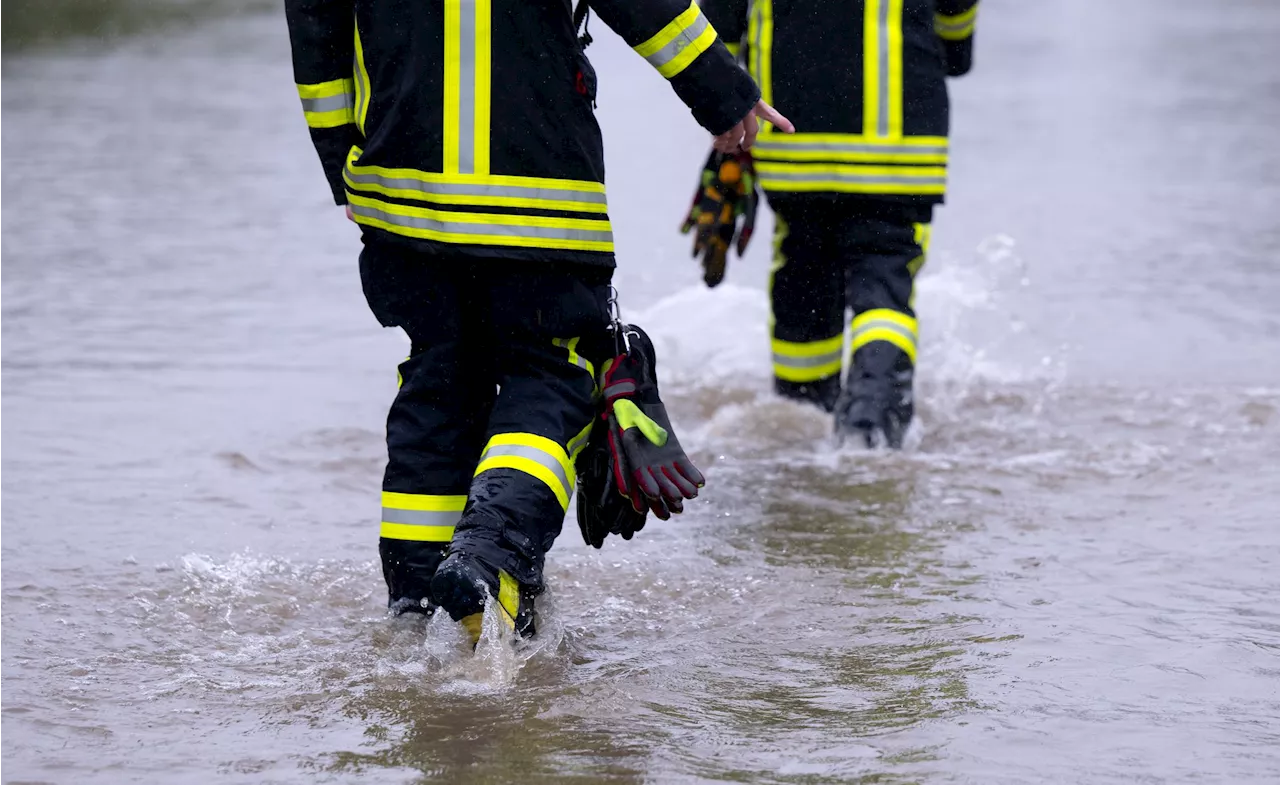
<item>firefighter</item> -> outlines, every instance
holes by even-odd
[[[705,279],[710,286],[722,280],[729,247],[744,251],[754,225],[757,183],[763,189],[777,217],[770,291],[772,311],[771,344],[776,392],[835,413],[835,432],[867,443],[899,447],[913,415],[913,379],[918,350],[917,318],[913,307],[914,280],[925,260],[933,208],[943,201],[946,182],[949,107],[945,77],[962,75],[971,68],[977,0],[753,0],[703,0],[703,10],[727,41],[740,41],[742,60],[761,86],[764,99],[786,111],[802,132],[786,136],[766,126],[751,154],[711,155],[684,229],[696,227],[694,254],[703,256]],[[846,308],[852,312],[850,345],[845,346]]]
[[[531,634],[533,598],[542,590],[544,556],[559,533],[575,484],[575,458],[588,441],[598,404],[597,367],[619,355],[606,337],[614,247],[606,203],[601,135],[594,116],[595,76],[585,55],[585,5],[575,15],[567,0],[285,0],[295,79],[312,139],[335,200],[362,229],[361,278],[367,302],[381,324],[405,329],[412,351],[399,368],[400,385],[387,419],[388,462],[383,481],[380,552],[392,612],[445,610],[476,636],[481,610],[495,597],[508,624]],[[591,7],[666,79],[723,151],[751,145],[760,118],[786,128],[787,121],[762,102],[756,83],[738,67],[705,16],[688,0],[591,0]],[[647,413],[655,413],[656,387],[645,403],[608,410],[620,446],[626,435],[633,478],[648,478],[688,458]],[[620,491],[663,511],[676,511],[702,480],[694,469],[679,486],[628,481]],[[636,433],[652,439],[652,456],[634,442]]]

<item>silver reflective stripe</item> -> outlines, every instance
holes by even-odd
[[[389,212],[378,208],[352,203],[351,208],[355,215],[378,220],[402,227],[449,234],[485,235],[554,240],[566,240],[596,242],[612,242],[612,233],[609,229],[593,230],[553,227],[447,221],[418,216],[410,216]]]
[[[464,174],[474,173],[474,164],[475,94],[477,5],[475,0],[461,0],[459,55],[459,105],[457,137],[458,141],[458,172]]]
[[[699,11],[698,15],[693,23],[660,49],[646,56],[646,60],[656,68],[661,68],[673,60],[706,30],[709,25],[707,18]]]
[[[437,511],[411,510],[387,507],[383,506],[382,511],[382,522],[391,523],[426,526],[455,526],[462,515],[462,511]]]
[[[761,181],[814,182],[833,182],[878,185],[946,185],[946,178],[941,176],[929,177],[918,177],[871,175],[861,175],[820,171],[799,173],[793,172],[773,172],[757,163],[757,168]]]
[[[551,189],[525,186],[509,186],[426,182],[422,179],[406,177],[389,177],[374,173],[355,173],[349,164],[345,175],[353,185],[379,186],[384,189],[420,192],[426,198],[435,195],[458,196],[481,196],[504,197],[552,201],[581,202],[604,205],[606,201],[606,194],[592,191]]]
[[[826,354],[800,357],[774,353],[773,358],[774,364],[786,367],[799,368],[809,368],[818,367],[840,361],[842,350],[837,349]]]
[[[586,445],[590,437],[592,429],[588,428],[578,436],[571,440],[567,446],[567,452],[571,457]]]
[[[553,345],[566,350],[568,354],[568,361],[578,367],[588,372],[588,374],[594,374],[594,369],[589,361],[582,357],[576,350],[576,343],[577,339],[568,339],[554,338],[552,341]]]
[[[350,93],[345,93],[321,98],[306,98],[300,99],[305,112],[326,112],[354,108],[354,95]]]
[[[910,341],[913,346],[916,342],[916,335],[907,327],[898,323],[886,320],[873,320],[859,325],[854,329],[852,339],[856,343],[859,337],[869,331],[882,328],[891,330],[905,337]]]
[[[879,62],[877,90],[879,105],[877,133],[881,136],[887,136],[889,132],[889,60],[889,7],[891,0],[880,0],[878,11],[877,32],[879,47],[878,52]]]
[[[865,143],[819,142],[787,143],[758,141],[756,145],[757,152],[766,152],[775,151],[780,153],[791,152],[820,153],[860,153],[894,155],[904,154],[943,155],[949,153],[946,145],[939,146],[884,145]]]
[[[605,388],[603,393],[608,400],[622,395],[634,394],[637,390],[636,383],[629,381],[623,381],[612,384]]]
[[[567,495],[573,493],[573,487],[558,459],[537,448],[521,445],[491,445],[484,450],[480,460],[481,465],[488,457],[499,456],[513,456],[525,458],[534,461],[551,471],[559,481]]]

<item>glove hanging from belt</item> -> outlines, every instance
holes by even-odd
[[[712,151],[703,169],[699,188],[695,192],[691,207],[680,231],[687,233],[696,226],[693,249],[693,257],[701,255],[705,283],[711,288],[724,280],[729,248],[735,246],[739,256],[743,255],[754,231],[759,198],[753,162],[749,153],[726,154]]]
[[[658,392],[655,351],[651,340],[639,327],[616,322],[613,327],[617,355],[605,363],[601,381],[603,410],[582,453],[577,458],[578,488],[577,517],[585,542],[599,549],[608,533],[617,534],[628,540],[643,527],[650,511],[664,521],[683,511],[683,501],[695,498],[706,482],[680,445]]]

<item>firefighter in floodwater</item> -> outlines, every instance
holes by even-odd
[[[742,60],[760,85],[765,99],[785,111],[802,131],[787,137],[766,126],[750,156],[712,153],[684,229],[696,228],[694,253],[703,257],[705,280],[714,287],[723,277],[728,249],[735,245],[741,256],[754,226],[758,184],[777,215],[770,289],[772,312],[771,343],[776,391],[783,396],[815,404],[835,415],[836,434],[899,448],[913,415],[913,380],[919,339],[913,306],[914,282],[927,253],[933,207],[944,199],[948,153],[949,106],[945,77],[966,74],[971,67],[977,0],[753,0],[703,0],[703,10],[727,41],[740,41]],[[846,308],[852,310],[851,345],[844,347]]]
[[[310,132],[335,200],[362,229],[361,278],[368,305],[382,325],[402,327],[411,339],[411,354],[399,367],[401,383],[387,420],[388,463],[383,483],[380,552],[392,610],[430,613],[441,606],[475,636],[484,605],[496,598],[507,623],[526,635],[533,631],[533,598],[543,589],[543,558],[560,531],[575,483],[575,459],[591,440],[601,405],[596,369],[610,389],[601,437],[612,454],[603,471],[617,472],[618,491],[639,511],[677,512],[703,481],[674,440],[657,397],[651,346],[628,327],[609,332],[609,293],[615,250],[606,206],[602,142],[594,114],[595,76],[585,55],[586,6],[574,12],[567,0],[285,0],[295,78]],[[780,128],[790,124],[760,100],[759,88],[738,66],[698,6],[687,0],[591,0],[590,7],[666,78],[722,151],[735,152],[755,139],[758,116]]]

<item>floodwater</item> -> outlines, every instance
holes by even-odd
[[[330,204],[295,100],[280,13],[204,22],[120,41],[7,56],[4,63],[3,262],[3,783],[1069,783],[1266,783],[1280,781],[1280,309],[1280,5],[1268,0],[1019,3],[985,0],[975,74],[955,84],[953,202],[940,213],[918,300],[924,324],[920,420],[901,455],[834,449],[824,417],[770,397],[765,349],[767,235],[709,293],[675,231],[707,143],[661,79],[613,36],[596,30],[624,311],[657,336],[666,394],[711,486],[684,517],[591,551],[571,523],[549,558],[548,624],[539,640],[516,651],[490,639],[473,658],[450,624],[386,619],[375,553],[382,421],[405,340],[376,326],[359,294],[356,232]]]

